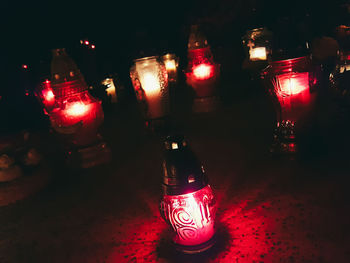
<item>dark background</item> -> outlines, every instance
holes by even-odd
[[[77,63],[89,84],[99,81],[108,73],[117,73],[128,90],[132,93],[129,77],[129,69],[133,59],[144,54],[161,54],[168,51],[176,53],[180,58],[180,70],[186,66],[186,50],[190,24],[199,23],[207,37],[217,61],[225,67],[225,59],[235,62],[222,71],[223,79],[242,75],[241,66],[244,56],[240,40],[246,30],[260,26],[266,26],[275,33],[275,44],[282,46],[295,45],[304,41],[310,41],[316,37],[325,36],[333,36],[333,30],[336,25],[348,23],[347,11],[341,4],[346,1],[280,1],[224,0],[212,1],[204,0],[182,1],[93,1],[2,1],[1,6],[2,13],[0,17],[1,30],[2,62],[3,83],[0,88],[0,109],[3,113],[0,130],[6,130],[10,127],[17,128],[40,125],[40,118],[37,117],[41,110],[31,93],[41,80],[50,76],[51,49],[65,47],[68,53]],[[79,44],[81,39],[87,39],[97,47],[94,51]],[[28,65],[28,71],[21,68],[22,64]],[[230,96],[232,91],[227,90],[225,94]],[[29,96],[24,95],[29,91]]]

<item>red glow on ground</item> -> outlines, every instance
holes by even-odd
[[[215,211],[213,202],[214,198],[212,190],[209,185],[193,193],[172,196],[168,195],[164,196],[161,204],[163,215],[166,221],[170,223],[176,233],[174,240],[175,243],[186,246],[199,245],[211,239],[214,234],[214,223]]]
[[[210,78],[213,77],[214,73],[214,69],[213,65],[209,64],[203,64],[205,63],[198,65],[193,68],[193,73],[196,78],[200,80],[205,80]]]
[[[95,45],[91,45],[91,48],[94,49],[95,49]]]
[[[86,40],[84,43],[86,44],[84,45],[89,45],[89,41]]]
[[[24,64],[22,66],[23,69],[28,69],[28,65]]]

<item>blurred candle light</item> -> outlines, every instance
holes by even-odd
[[[106,79],[102,81],[102,84],[106,86],[107,88],[106,87],[107,96],[111,98],[111,102],[114,103],[116,103],[118,99],[117,98],[116,90],[116,86],[115,86],[113,78],[106,78]]]
[[[47,114],[53,109],[55,102],[55,98],[51,85],[51,81],[47,80],[46,80],[40,84],[40,85],[34,92],[36,96],[43,106],[44,108],[44,113]]]
[[[249,60],[252,61],[266,61],[270,55],[271,53],[272,32],[271,32],[266,28],[258,28],[247,31],[246,33],[243,37],[242,39],[243,45],[246,51]]]
[[[259,47],[255,48],[252,48],[249,50],[250,60],[254,61],[259,60],[266,60],[267,58],[267,56],[266,47]]]
[[[339,51],[339,52],[336,65],[333,70],[330,74],[329,76],[330,84],[330,89],[333,95],[341,101],[342,101],[344,106],[349,105],[350,101],[350,90],[349,86],[350,80],[350,52],[343,49]]]
[[[178,81],[177,80],[178,59],[175,54],[167,54],[161,57],[164,64],[168,74],[168,80],[170,83]]]
[[[98,133],[98,127],[102,124],[104,117],[101,102],[90,95],[88,91],[88,88],[83,76],[72,59],[67,54],[65,49],[55,49],[53,52],[53,57],[51,65],[52,82],[46,81],[45,83],[47,87],[50,86],[50,89],[46,89],[46,96],[53,97],[47,94],[53,93],[54,105],[52,109],[48,112],[53,129],[58,133],[64,135],[67,140],[67,143],[71,145],[71,151],[77,152],[80,156],[81,163],[80,164],[84,169],[108,161],[110,153],[108,148],[105,143],[101,141],[101,137]]]
[[[186,81],[188,85],[192,87],[196,95],[194,102],[193,109],[196,112],[202,112],[211,111],[218,107],[217,87],[220,71],[220,65],[214,62],[213,55],[206,39],[197,25],[192,25],[188,45],[188,64],[186,72]]]

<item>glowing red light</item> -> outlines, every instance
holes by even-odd
[[[290,96],[299,94],[308,89],[309,89],[309,76],[308,72],[304,72],[302,73],[286,74],[278,75],[277,77],[277,81],[278,79],[280,89],[279,90],[279,94],[283,96]]]
[[[84,43],[86,44],[84,45],[89,45],[89,41],[86,40]]]
[[[52,90],[51,89],[47,89],[43,91],[43,95],[44,97],[47,102],[52,102],[54,99],[54,95]]]
[[[27,69],[28,67],[28,65],[24,64],[22,66],[23,69]]]
[[[213,237],[214,233],[214,213],[215,215],[214,196],[211,188],[209,185],[195,192],[181,195],[165,195],[161,204],[161,210],[166,221],[170,223],[176,233],[174,240],[175,243],[183,246],[196,246],[208,241]]]
[[[214,69],[213,65],[209,64],[202,64],[195,66],[193,69],[193,73],[196,78],[200,80],[205,80],[210,78],[213,77],[214,73]]]
[[[81,102],[75,102],[68,105],[66,107],[65,112],[67,116],[76,117],[83,116],[87,113],[89,109],[89,105],[86,105]]]
[[[91,48],[94,49],[95,49],[95,45],[91,45]]]

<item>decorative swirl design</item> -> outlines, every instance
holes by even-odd
[[[192,240],[197,238],[197,229],[195,227],[191,227],[189,226],[187,227],[182,227],[178,229],[177,230],[178,236],[179,234],[180,239],[185,240]]]
[[[172,211],[172,218],[175,224],[180,225],[178,226],[182,226],[193,225],[194,224],[192,216],[182,207],[178,207]]]
[[[185,240],[189,239],[193,239],[196,238],[197,232],[197,228],[192,216],[183,207],[178,207],[172,211],[171,217],[170,221],[171,221],[173,225],[181,239]]]

